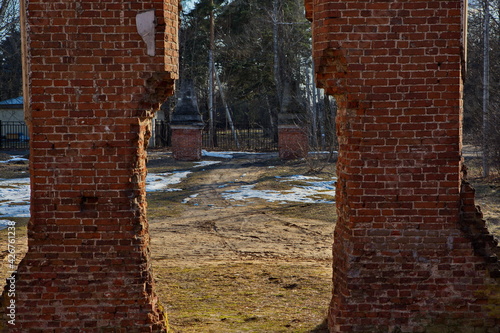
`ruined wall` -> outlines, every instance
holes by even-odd
[[[145,150],[152,112],[173,90],[173,81],[177,75],[178,0],[122,1],[100,0],[21,0],[25,41],[25,102],[31,140],[30,164],[31,182],[31,218],[28,229],[29,251],[18,267],[16,286],[16,323],[8,327],[13,332],[156,332],[165,330],[165,318],[154,292],[149,259],[149,237],[146,217],[145,182]],[[143,39],[139,34],[136,19],[137,15],[152,10],[138,21],[142,26],[154,17],[152,33]]]
[[[490,247],[495,245],[480,227],[480,222],[470,220],[470,214],[474,207],[471,193],[463,194],[461,171],[463,37],[465,0],[438,1],[422,0],[369,1],[349,0],[337,1],[306,0],[307,15],[313,22],[313,48],[318,84],[337,99],[339,145],[337,203],[338,220],[333,248],[334,262],[333,295],[329,316],[330,332],[500,332],[500,309],[498,271],[487,262],[496,260]],[[471,233],[479,225],[480,238]],[[476,249],[487,244],[490,250],[483,251]],[[464,225],[463,218],[469,219]]]

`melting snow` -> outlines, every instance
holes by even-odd
[[[194,194],[189,197],[184,199],[182,202],[183,203],[188,203],[190,200],[199,196],[199,193],[195,194]]]
[[[325,190],[321,187],[314,187],[308,186],[294,187],[289,190],[284,191],[264,190],[254,190],[255,185],[242,185],[239,189],[226,191],[221,195],[228,200],[245,200],[251,198],[258,198],[263,199],[269,202],[279,202],[283,204],[290,202],[319,203],[334,203],[333,199],[335,196],[335,190]],[[333,200],[326,200],[317,196],[322,195],[331,196]]]
[[[195,162],[196,165],[193,167],[197,168],[204,167],[204,166],[208,166],[221,163],[221,161],[203,161],[199,162]]]
[[[332,181],[310,182],[311,186],[295,186],[288,190],[283,191],[265,190],[254,190],[255,185],[244,185],[237,189],[225,191],[222,195],[225,199],[230,200],[240,201],[252,198],[260,198],[270,202],[279,202],[283,204],[290,202],[317,203],[334,203],[335,191],[335,185],[336,180],[330,180]],[[280,181],[291,181],[299,179],[320,179],[316,177],[296,176],[284,178],[278,177],[276,178],[284,179]],[[333,200],[325,200],[323,196],[331,196]],[[323,197],[318,197],[320,195]]]
[[[29,161],[29,160],[20,156],[12,156],[12,158],[8,160],[2,161],[0,161],[0,163],[10,163],[22,161]]]
[[[15,222],[8,220],[0,220],[0,230],[4,229],[10,226],[15,226]]]
[[[241,186],[237,189],[228,190],[222,193],[224,198],[230,200],[239,200],[243,201],[252,198],[261,198],[270,202],[278,202],[282,203],[293,202],[316,203],[334,203],[336,178],[326,181],[322,181],[321,178],[301,175],[296,175],[288,177],[275,177],[280,181],[284,182],[295,181],[301,181],[307,185],[296,185],[289,190],[284,191],[264,190],[258,190],[254,189],[255,185],[247,185]],[[9,220],[4,218],[15,217],[30,217],[30,193],[29,178],[21,178],[19,179],[0,179],[0,230],[6,228]],[[181,189],[173,188],[169,186],[181,183],[192,171],[174,171],[174,172],[155,174],[149,174],[146,179],[146,192],[164,191],[168,192],[175,191],[182,191]],[[240,152],[211,152],[203,151],[203,156],[223,158],[227,159],[232,158],[237,154],[243,154]],[[204,161],[197,162],[194,168],[198,168],[221,163],[220,161]],[[7,161],[1,161],[0,163],[20,161],[25,161],[27,160],[19,156],[13,156],[13,158]],[[192,199],[195,198],[200,194],[194,194],[182,202],[187,203]],[[220,185],[219,188],[223,188],[234,182]],[[332,200],[326,200],[328,196],[332,197]],[[242,173],[241,178],[247,175]]]
[[[7,227],[7,222],[5,222],[4,218],[15,217],[30,217],[30,185],[29,187],[30,179],[28,178],[20,178],[18,179],[0,180],[0,185],[2,186],[0,189],[0,218],[2,218],[0,225],[0,230]]]
[[[181,183],[183,179],[187,177],[192,171],[175,171],[171,173],[153,174],[148,175],[146,179],[146,191],[149,192],[164,191],[168,192],[175,191],[181,191],[181,189],[173,188],[169,188],[169,186]]]
[[[224,158],[229,159],[233,158],[234,152],[210,152],[203,150],[202,152],[202,156],[209,157]]]

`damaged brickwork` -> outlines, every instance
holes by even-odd
[[[150,116],[173,91],[177,72],[178,0],[127,1],[93,0],[61,0],[57,1],[21,0],[22,28],[24,33],[26,118],[30,129],[31,219],[28,227],[29,251],[18,267],[16,286],[16,321],[7,328],[12,332],[159,332],[166,331],[166,317],[155,295],[150,263],[148,224],[146,218],[145,177],[146,148],[150,133]],[[142,32],[144,39],[137,30],[142,23]],[[4,293],[3,303],[10,301]]]
[[[500,323],[497,245],[485,228],[479,210],[475,207],[473,191],[464,178],[461,151],[464,1],[397,0],[391,1],[329,0],[306,0],[307,16],[312,20],[317,83],[337,99],[339,145],[337,203],[338,220],[333,248],[334,286],[329,315],[330,332],[464,332],[498,333]],[[166,330],[166,317],[157,301],[150,268],[148,224],[146,219],[145,180],[146,143],[150,135],[150,117],[160,102],[173,91],[173,82],[177,77],[177,44],[178,4],[176,0],[127,1],[97,0],[21,0],[25,46],[25,95],[31,142],[30,164],[32,199],[28,253],[19,266],[16,283],[16,326],[9,327],[11,332],[160,332]],[[137,14],[141,14],[141,34],[138,30]],[[147,33],[153,25],[155,39]],[[4,292],[3,305],[10,301]]]
[[[333,248],[334,261],[333,294],[329,314],[330,332],[500,332],[500,293],[497,257],[497,244],[488,233],[474,204],[473,192],[462,175],[461,141],[462,137],[462,83],[466,4],[465,0],[437,1],[420,0],[370,1],[348,0],[343,1],[305,0],[307,15],[313,26],[313,47],[317,83],[336,99],[339,106],[337,124],[339,139],[337,206],[338,217]]]

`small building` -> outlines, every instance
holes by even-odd
[[[19,149],[26,149],[29,138],[28,129],[24,120],[23,97],[18,97],[16,98],[0,101],[0,149],[12,148]]]
[[[11,99],[0,101],[0,121],[5,122],[20,122],[24,123],[23,97],[19,97]]]

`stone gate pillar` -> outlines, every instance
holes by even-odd
[[[307,14],[313,25],[313,50],[318,84],[337,99],[339,147],[337,197],[338,220],[333,248],[333,295],[329,316],[330,332],[498,332],[500,313],[498,270],[493,249],[496,245],[483,226],[479,228],[481,241],[469,231],[475,228],[463,225],[472,223],[469,218],[475,209],[461,174],[462,85],[465,1],[405,0],[384,1],[334,0],[306,0]]]
[[[145,178],[145,152],[152,112],[172,93],[177,68],[178,0],[123,0],[119,1],[69,0],[48,1],[34,0],[21,0],[24,37],[26,118],[30,128],[31,218],[28,228],[29,251],[18,267],[16,286],[16,321],[9,327],[11,332],[159,332],[165,330],[165,317],[154,292],[150,264],[148,224],[146,219]]]

